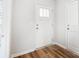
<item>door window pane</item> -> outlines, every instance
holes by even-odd
[[[49,9],[45,8],[40,8],[40,17],[49,17]]]

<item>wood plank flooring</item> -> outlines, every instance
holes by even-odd
[[[46,46],[40,49],[36,50],[33,52],[26,54],[25,54],[14,58],[79,58],[79,56],[68,50],[63,48],[58,45],[55,44],[55,45]]]

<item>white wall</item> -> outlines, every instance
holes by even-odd
[[[35,31],[34,33],[35,29],[35,20],[36,22],[35,18],[35,0],[16,0],[12,0],[14,1],[13,4],[14,2],[13,7],[13,13],[12,28],[12,33],[11,48],[11,54],[14,54],[26,52],[32,49],[35,49],[36,45],[35,45],[37,40],[35,38],[35,33],[34,35]],[[66,15],[66,11],[65,7],[69,4],[71,0],[37,0],[36,1],[38,1],[38,4],[40,4],[40,3],[46,6],[50,6],[51,7],[56,8],[55,11],[56,15],[54,19],[55,21],[55,30],[54,32],[55,36],[55,40],[52,40],[52,43],[54,43],[54,41],[65,46],[66,47],[68,47],[68,42],[67,38],[68,39],[66,35],[67,35],[67,32],[64,30],[66,30],[66,26],[67,26],[66,22],[67,16],[66,18],[67,13]],[[56,1],[56,3],[54,2]]]
[[[37,41],[35,38],[35,25],[36,27],[35,20],[36,22],[35,15],[35,11],[36,13],[35,8],[35,4],[36,6],[35,2],[38,1],[38,5],[40,3],[46,6],[49,6],[54,8],[54,4],[55,4],[54,0],[13,0],[13,15],[12,19],[13,17],[12,24],[12,32],[11,47],[11,54],[16,54],[25,52],[29,51],[28,52],[31,50],[36,48],[36,45],[35,45]]]
[[[35,24],[34,26],[34,19],[35,21],[34,16],[35,18],[34,13],[35,15],[34,10],[34,2],[33,4],[34,0],[13,0],[13,15],[12,19],[13,17],[12,22],[12,33],[11,46],[11,54],[15,54],[24,52],[25,51],[26,52],[30,50],[35,48],[35,36],[34,31],[35,27],[34,29]]]
[[[66,1],[69,1],[67,0],[56,0],[56,17],[55,15],[56,19],[56,23],[55,21],[56,25],[56,29],[55,33],[56,31],[55,37],[56,41],[55,39],[56,42],[65,46],[66,46],[67,42],[65,35],[65,24],[66,26],[65,22],[65,18],[66,20],[65,15],[65,9]]]

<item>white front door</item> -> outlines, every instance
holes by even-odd
[[[35,24],[36,28],[36,43],[37,47],[36,45],[37,48],[40,47],[47,45],[52,43],[52,40],[54,36],[53,29],[54,31],[54,17],[53,19],[54,15],[54,11],[52,7],[48,7],[43,5],[38,4],[40,5],[36,5],[36,26]]]

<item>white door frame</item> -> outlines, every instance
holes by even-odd
[[[53,10],[53,12],[54,12],[54,10],[53,7],[50,7],[50,6],[45,6],[45,5],[38,4],[36,5],[36,15],[37,17],[36,17],[36,25],[35,26],[37,28],[38,27],[39,28],[40,25],[39,24],[37,25],[38,22],[39,22],[39,20],[37,20],[39,17],[41,20],[40,21],[43,21],[44,22],[44,21],[48,21],[48,19],[46,18],[44,20],[42,20],[43,18],[40,18],[40,8],[47,8],[51,10]],[[38,48],[43,46],[40,46],[38,47],[37,43],[38,43],[38,41],[36,37],[36,44],[37,45],[36,48]],[[54,13],[52,14],[53,18],[51,16],[49,16],[51,20],[51,18],[54,19]],[[54,25],[53,21],[51,21],[52,22],[51,25],[53,29],[53,25]],[[36,29],[36,32],[39,31]],[[50,44],[52,43],[52,39]],[[53,37],[53,34],[52,37]],[[39,10],[38,10],[39,9]],[[39,11],[39,12],[38,11]],[[51,13],[50,13],[51,14]],[[50,21],[49,21],[50,22]],[[52,30],[53,31],[53,30]]]
[[[0,55],[1,53],[0,58],[6,58],[10,57],[10,46],[11,32],[11,24],[12,10],[12,0],[3,0],[3,9],[4,11],[3,12],[4,16],[3,14],[2,24],[0,24],[2,26],[1,29],[1,41],[0,39],[1,43],[0,41],[1,48],[0,46],[1,50],[0,53],[1,51]],[[3,51],[2,52],[2,50],[3,50]]]

